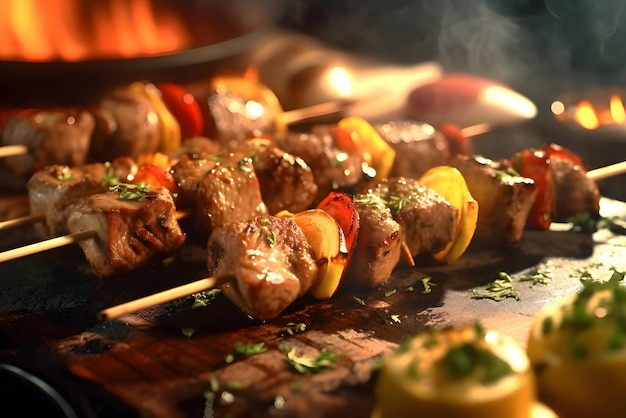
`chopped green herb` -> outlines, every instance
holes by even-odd
[[[249,357],[263,353],[269,350],[268,349],[264,342],[256,343],[245,344],[238,341],[233,345],[233,353],[228,354],[225,358],[226,363],[231,363],[237,358]]]
[[[436,284],[431,282],[432,278],[430,277],[425,277],[421,279],[422,284],[424,288],[424,290],[420,293],[422,293],[426,294],[431,292],[432,290],[432,286],[436,286]]]
[[[414,291],[414,287],[412,286],[410,286],[406,288],[405,291],[408,292],[412,292]]]
[[[334,366],[341,356],[322,349],[317,357],[303,357],[297,356],[296,349],[295,347],[281,347],[286,356],[285,361],[297,371],[302,374],[306,374],[315,373],[332,368]]]
[[[539,272],[533,275],[524,276],[519,279],[522,282],[531,282],[531,286],[534,286],[538,284],[546,285],[550,284],[552,279],[547,273],[543,272]]]
[[[221,289],[213,289],[193,294],[194,302],[190,308],[194,309],[207,306],[221,293]]]
[[[267,242],[270,246],[270,247],[275,245],[277,241],[277,239],[276,235],[274,231],[269,231],[266,238]]]
[[[398,291],[395,289],[391,289],[393,290],[389,290],[384,293],[385,297],[388,297],[396,293]]]
[[[211,391],[214,392],[216,392],[220,390],[220,385],[219,380],[215,377],[214,376],[210,378],[209,382]]]
[[[391,315],[391,317],[392,321],[397,323],[401,323],[401,321],[399,315],[395,314],[397,315]]]
[[[290,335],[295,335],[293,334],[304,332],[306,329],[306,324],[301,322],[302,323],[298,323],[291,322],[287,323],[286,332]]]
[[[484,289],[473,289],[470,296],[474,299],[491,299],[497,301],[501,301],[507,298],[513,298],[519,301],[520,297],[519,292],[515,290],[510,276],[506,273],[500,271],[499,275],[499,279],[497,279],[488,284]]]
[[[349,341],[349,338],[344,335],[343,334],[338,332],[337,334],[340,339],[347,341]]]
[[[626,226],[625,222],[617,217],[606,217],[595,214],[587,213],[583,213],[566,219],[567,222],[572,224],[572,230],[575,230],[588,233],[594,233],[603,228],[607,228],[613,233],[622,235],[626,234]]]
[[[150,185],[139,185],[123,183],[119,183],[114,185],[109,188],[109,192],[119,193],[118,200],[128,200],[139,201],[143,200],[146,196],[150,189]]]
[[[406,208],[407,200],[405,197],[401,196],[389,196],[386,200],[386,205],[388,206],[392,213],[396,214],[401,211],[405,206]]]
[[[197,330],[198,329],[192,328],[182,328],[181,330],[183,335],[187,337],[191,337]]]
[[[64,169],[57,177],[58,180],[61,181],[70,181],[75,179],[71,170],[72,169],[66,168],[68,169]]]
[[[452,347],[439,362],[448,372],[452,376],[459,379],[472,376],[485,386],[494,383],[513,372],[511,366],[491,351],[477,346],[473,343],[469,342]]]
[[[358,296],[354,296],[354,300],[359,304],[365,306],[366,304],[363,298],[357,297]]]
[[[118,178],[114,175],[114,170],[111,163],[109,162],[105,162],[104,164],[107,171],[103,176],[101,180],[106,184],[110,185],[110,186],[119,184],[120,183]]]
[[[270,226],[271,224],[270,220],[266,218],[264,218],[260,220],[261,225],[266,226]]]
[[[241,382],[235,381],[228,381],[227,383],[226,381],[225,387],[229,390],[240,390],[243,388],[243,384]]]

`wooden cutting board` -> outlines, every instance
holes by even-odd
[[[425,264],[412,268],[399,266],[387,286],[366,292],[346,290],[329,301],[299,300],[280,317],[266,322],[252,321],[220,295],[206,307],[192,309],[192,297],[108,322],[97,322],[96,315],[99,309],[204,277],[204,249],[190,244],[170,266],[155,265],[112,280],[100,281],[91,272],[78,247],[66,247],[0,265],[0,361],[18,364],[42,377],[60,391],[76,409],[90,411],[94,416],[187,417],[368,417],[374,402],[375,367],[379,359],[404,339],[428,327],[458,324],[477,320],[514,338],[524,347],[530,321],[541,307],[579,288],[581,275],[590,274],[599,279],[609,278],[611,267],[621,268],[626,260],[626,237],[603,230],[591,235],[556,227],[548,232],[526,232],[520,244],[500,249],[472,248],[460,259],[449,267]],[[317,373],[302,374],[287,363],[285,351],[291,347],[299,357],[316,357],[322,349],[340,356],[335,366]],[[470,293],[497,278],[501,271],[509,274],[521,298],[503,300],[473,299]],[[264,343],[268,351],[251,357],[225,361],[236,343]],[[3,234],[2,247],[6,249],[36,238],[28,227]],[[602,214],[626,217],[626,203],[602,199]],[[550,280],[544,284],[525,280],[541,271]],[[306,324],[303,332],[288,333],[290,324]],[[430,291],[426,291],[423,279],[429,277]]]

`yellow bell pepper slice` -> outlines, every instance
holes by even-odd
[[[296,213],[286,211],[282,211],[276,214],[277,217],[289,217],[293,219],[303,232],[311,248],[318,267],[318,275],[317,279],[308,292],[317,299],[329,299],[338,289],[347,261],[347,251],[342,230],[333,217],[322,209],[310,209]]]
[[[341,119],[338,123],[338,128],[349,133],[352,140],[355,144],[357,149],[361,150],[366,162],[376,171],[375,179],[379,179],[388,178],[394,163],[396,152],[382,137],[374,127],[368,121],[359,117],[353,116]]]
[[[156,86],[150,83],[137,82],[133,85],[145,92],[155,109],[159,120],[159,127],[161,135],[161,152],[168,153],[178,149],[181,145],[182,137],[180,124],[164,103],[161,97],[161,93]]]
[[[435,191],[448,201],[451,205],[457,209],[457,226],[454,239],[447,244],[445,248],[437,253],[433,254],[434,259],[441,262],[448,263],[458,259],[466,250],[471,242],[475,232],[477,223],[479,206],[477,201],[473,198],[468,188],[463,176],[458,169],[450,166],[437,166],[425,172],[419,180],[421,184]]]

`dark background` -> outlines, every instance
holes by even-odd
[[[480,153],[494,157],[503,157],[520,147],[540,145],[545,142],[557,142],[582,154],[591,169],[623,160],[626,156],[626,131],[608,134],[598,131],[592,133],[566,130],[555,121],[550,111],[550,104],[561,95],[593,88],[626,87],[626,19],[623,0],[412,0],[378,1],[373,0],[285,1],[280,25],[286,28],[307,33],[336,47],[401,63],[413,63],[431,60],[438,61],[447,72],[464,72],[492,78],[503,82],[532,99],[537,105],[540,114],[535,121],[518,129],[494,133],[489,140],[476,141],[476,147]],[[626,201],[625,178],[620,176],[599,182],[602,193]]]

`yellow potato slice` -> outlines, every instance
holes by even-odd
[[[150,100],[156,111],[159,121],[159,125],[161,136],[161,152],[166,153],[166,154],[177,149],[181,146],[182,136],[179,122],[169,110],[161,98],[161,93],[154,84],[138,82],[133,84],[139,89],[142,89]]]
[[[603,285],[593,288],[587,288],[576,294],[568,296],[546,307],[535,317],[530,330],[527,351],[530,360],[536,370],[539,394],[540,399],[554,410],[562,418],[592,417],[597,418],[613,418],[623,416],[626,409],[626,398],[623,391],[626,386],[626,302],[626,290],[617,283],[614,288]]]
[[[403,418],[407,417],[434,418],[481,418],[488,417],[531,418],[536,408],[536,398],[534,377],[526,354],[513,339],[493,331],[479,333],[475,327],[468,326],[456,329],[429,330],[419,334],[399,347],[396,351],[386,357],[376,385],[376,402],[372,418]],[[547,418],[551,415],[540,415]]]
[[[430,188],[438,193],[457,209],[457,225],[455,237],[444,249],[433,255],[433,258],[438,261],[448,263],[457,259],[464,253],[471,242],[475,232],[477,223],[479,206],[477,201],[473,198],[468,188],[463,176],[458,169],[450,166],[437,166],[429,170],[421,176],[419,180],[420,184]]]

